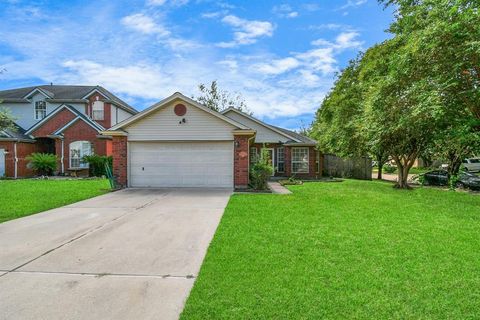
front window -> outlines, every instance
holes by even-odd
[[[309,149],[306,147],[295,147],[297,148],[292,148],[292,172],[295,173],[308,173],[309,171],[309,160],[308,162],[309,156]]]
[[[95,120],[104,120],[104,103],[101,101],[96,101],[93,103],[92,110],[92,119]]]
[[[35,104],[35,119],[37,120],[41,120],[46,117],[46,102],[44,101],[36,101]]]
[[[277,171],[281,173],[283,173],[285,170],[285,158],[284,147],[279,147],[277,150]]]
[[[92,154],[92,145],[90,142],[86,141],[75,141],[70,144],[70,168],[88,168],[88,163],[83,160],[83,157]]]

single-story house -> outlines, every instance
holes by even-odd
[[[275,171],[274,176],[295,176],[301,178],[313,178],[322,174],[322,162],[314,140],[294,132],[267,124],[243,112],[230,108],[220,113],[206,107],[180,93],[176,93],[167,98],[101,133],[112,138],[113,171],[118,183],[126,187],[211,187],[244,188],[248,186],[250,165],[256,158],[262,148],[267,148]]]

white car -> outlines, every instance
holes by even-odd
[[[467,171],[472,172],[479,172],[480,170],[480,158],[472,158],[468,159],[464,159],[462,164]]]

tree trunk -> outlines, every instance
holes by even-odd
[[[377,178],[378,180],[382,180],[383,178],[382,174],[383,168],[383,166],[384,164],[380,162],[376,162],[378,163],[378,169]]]
[[[400,156],[395,156],[393,157],[397,165],[398,176],[398,180],[394,187],[396,188],[405,189],[411,189],[411,188],[408,184],[408,174],[415,161],[416,157],[416,154],[410,154],[408,157],[404,156],[398,157]]]

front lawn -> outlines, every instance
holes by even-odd
[[[347,180],[340,183],[306,183],[300,186],[290,186],[293,195],[235,195],[231,198],[182,315],[182,319],[317,319],[323,318],[362,319],[418,318],[439,319],[471,319],[480,317],[480,196],[465,193],[426,188],[408,191],[392,189],[391,183]]]
[[[40,180],[27,179],[23,180],[0,180],[0,223],[65,205],[106,193],[109,188],[108,180],[104,179],[64,180]]]

